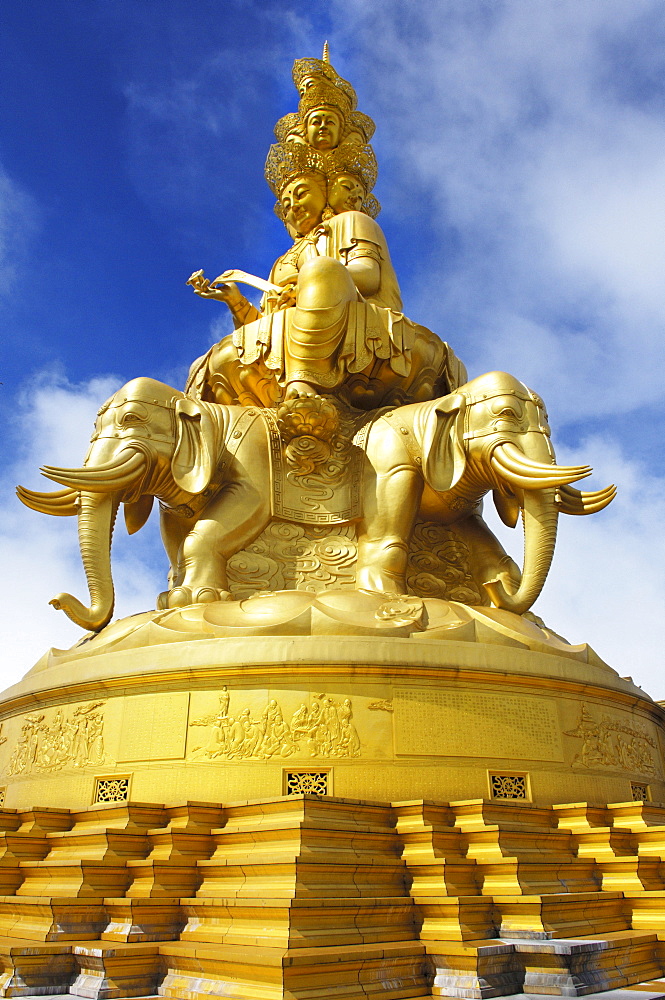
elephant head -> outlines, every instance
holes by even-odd
[[[587,514],[598,511],[611,502],[616,492],[614,486],[594,492],[583,493],[569,485],[591,474],[590,466],[561,466],[556,464],[545,407],[540,397],[511,375],[501,372],[491,372],[473,380],[429,407],[423,442],[423,470],[426,482],[444,498],[448,508],[469,511],[490,488],[499,514],[506,525],[514,527],[521,511],[524,528],[524,563],[519,587],[511,593],[500,579],[487,580],[484,585],[494,605],[520,614],[529,609],[540,594],[552,561],[556,538],[558,513]]]
[[[18,486],[17,493],[22,502],[34,510],[55,515],[78,515],[79,543],[90,594],[90,603],[87,607],[70,594],[59,594],[50,602],[83,628],[98,631],[110,621],[114,605],[114,592],[110,561],[110,549],[115,519],[120,502],[124,504],[126,524],[130,534],[142,527],[150,513],[155,496],[173,509],[185,507],[204,492],[213,492],[211,485],[224,439],[227,408],[192,400],[173,388],[149,378],[136,378],[116,392],[99,410],[89,450],[82,468],[64,469],[46,466],[41,471],[46,477],[67,487],[54,493],[38,493]]]

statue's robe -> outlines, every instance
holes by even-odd
[[[303,262],[317,256],[329,257],[345,265],[350,258],[366,256],[379,262],[380,282],[375,294],[365,297],[355,290],[355,300],[344,302],[342,307],[318,310],[316,331],[303,333],[296,324],[296,307],[274,308],[275,295],[265,294],[260,317],[240,326],[192,366],[187,392],[221,402],[272,405],[279,400],[287,383],[296,380],[311,384],[320,392],[340,396],[350,404],[363,409],[414,402],[446,394],[467,380],[466,370],[449,346],[431,331],[408,318],[403,312],[399,287],[384,234],[376,222],[361,212],[342,212],[299,240],[273,264],[269,281],[280,287],[297,286]]]

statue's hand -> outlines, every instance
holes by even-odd
[[[191,275],[186,283],[192,286],[196,294],[204,298],[211,298],[226,302],[229,306],[236,305],[244,299],[235,283],[223,283],[218,285],[205,277],[203,270],[199,270]]]
[[[279,310],[295,306],[296,302],[296,288],[295,284],[289,284],[283,288],[280,292],[269,293],[269,300],[272,311]]]

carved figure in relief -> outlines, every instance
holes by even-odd
[[[565,734],[582,740],[582,746],[572,764],[590,768],[597,767],[606,767],[647,774],[654,774],[657,770],[655,760],[656,743],[646,730],[641,730],[604,715],[599,721],[595,720],[584,705],[577,728]]]
[[[520,613],[528,609],[541,591],[553,554],[558,513],[587,514],[605,507],[615,495],[613,487],[590,493],[577,492],[569,484],[590,474],[589,467],[556,467],[543,400],[506,373],[488,373],[439,400],[397,408],[375,419],[368,431],[364,464],[363,509],[358,525],[357,588],[380,592],[404,594],[409,540],[417,513],[444,524],[456,524],[469,550],[473,575],[497,606]],[[79,515],[79,533],[91,594],[91,607],[64,593],[52,602],[85,628],[99,629],[110,620],[113,604],[110,552],[111,530],[119,503],[123,501],[129,531],[137,530],[148,516],[154,495],[160,499],[163,537],[171,563],[170,590],[158,599],[161,607],[217,600],[229,593],[225,567],[229,557],[255,538],[267,523],[271,512],[269,434],[261,410],[198,402],[151,379],[138,379],[121,389],[101,409],[85,467],[71,470],[45,468],[44,474],[67,488],[54,494],[41,494],[19,488],[19,496],[29,507],[49,513]],[[525,515],[525,565],[522,575],[480,516],[480,501],[491,489],[503,521],[514,526],[521,510]]]
[[[95,766],[104,762],[103,713],[103,702],[93,702],[78,706],[68,717],[59,708],[49,724],[45,714],[32,714],[25,716],[21,732],[11,756],[8,767],[8,775],[25,773],[33,769],[48,771],[60,770],[68,766],[75,767]]]
[[[209,759],[268,759],[306,753],[310,757],[358,757],[361,751],[360,739],[352,719],[352,702],[347,698],[341,703],[323,693],[313,695],[310,707],[303,703],[293,714],[290,723],[286,723],[281,706],[275,698],[268,702],[258,718],[253,718],[250,708],[241,709],[236,717],[231,716],[224,720],[229,723],[219,730],[217,724],[218,716],[214,714],[191,720],[189,726],[214,726],[216,731],[208,747],[194,748],[193,753],[202,752]]]

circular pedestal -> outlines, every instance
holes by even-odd
[[[97,801],[132,800],[170,804],[185,799],[230,802],[307,791],[357,799],[389,801],[424,798],[445,801],[484,797],[532,801],[537,804],[582,801],[598,804],[645,796],[663,802],[663,710],[629,680],[622,679],[586,646],[573,647],[540,626],[504,612],[439,601],[389,603],[355,594],[353,611],[344,601],[291,592],[252,600],[140,615],[114,624],[68,651],[51,650],[1,701],[4,740],[0,752],[6,807],[28,808],[35,804],[81,809]]]

